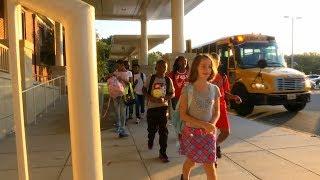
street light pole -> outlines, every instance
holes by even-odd
[[[294,49],[293,51],[294,47],[294,17],[291,17],[291,21],[292,27],[291,25],[292,28],[291,29],[292,35],[291,40],[292,38],[291,46],[292,44],[291,51],[291,68],[295,67],[293,66],[294,60]]]
[[[289,18],[287,19],[291,18],[291,41],[292,39],[291,46],[291,63],[290,67],[293,68],[294,60],[294,20],[297,19],[297,20],[302,18],[303,17],[288,16],[284,16],[284,18]]]

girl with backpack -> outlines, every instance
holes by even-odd
[[[215,164],[216,160],[216,130],[215,125],[220,115],[219,104],[220,97],[221,95],[218,87],[208,82],[216,75],[217,69],[212,60],[211,55],[201,54],[195,57],[191,67],[189,79],[190,84],[183,88],[179,103],[180,117],[185,123],[181,136],[180,145],[180,152],[187,157],[183,165],[181,180],[188,180],[190,173],[192,167],[197,163],[202,163],[208,179],[211,180],[217,179]],[[190,87],[192,90],[192,97],[188,96]],[[192,98],[189,108],[188,106],[188,98]]]

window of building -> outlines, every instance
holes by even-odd
[[[4,18],[4,1],[2,1],[4,0],[0,1],[0,18]]]

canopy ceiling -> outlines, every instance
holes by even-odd
[[[82,0],[88,3],[95,7],[96,11],[96,19],[99,20],[139,20],[141,15],[142,8],[145,4],[147,8],[147,20],[154,20],[167,19],[171,18],[171,0]],[[200,4],[204,0],[184,0],[185,6],[184,5],[185,14],[189,13],[193,9]]]
[[[130,57],[138,55],[140,47],[140,41],[141,36],[139,35],[115,35],[113,36],[112,37],[112,43],[110,57],[112,59],[116,59],[126,57]],[[169,35],[148,35],[148,50],[149,50],[162,43],[169,38]]]

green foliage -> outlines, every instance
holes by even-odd
[[[148,54],[148,65],[155,65],[157,61],[161,59],[163,54],[161,52],[157,51],[158,52],[153,52]]]
[[[309,74],[313,73],[320,74],[320,53],[310,52],[311,53],[307,53],[296,55],[294,55],[294,59],[295,65],[294,63],[294,68],[305,73],[305,74]],[[291,56],[285,56],[285,58],[289,64]]]
[[[106,39],[102,38],[103,39],[97,39],[96,43],[97,45],[97,66],[98,76],[98,80],[100,83],[103,79],[109,72],[107,65],[108,65],[108,60],[110,55],[111,47],[111,41],[112,37],[110,35],[110,37]]]

